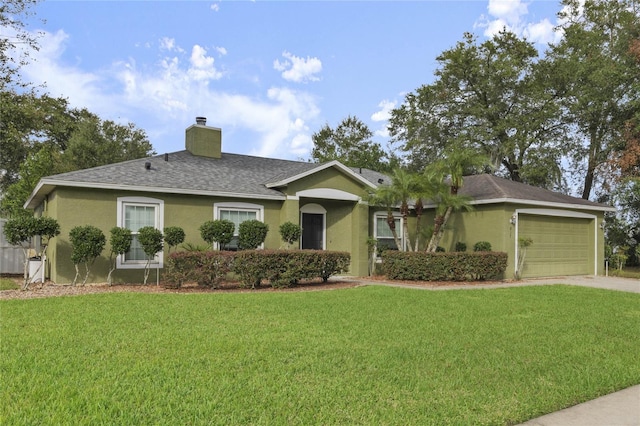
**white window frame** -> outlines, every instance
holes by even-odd
[[[396,228],[396,232],[398,235],[402,247],[397,248],[400,250],[406,249],[406,243],[404,239],[403,225],[402,216],[399,212],[393,212],[394,220],[399,220],[399,227]],[[377,242],[378,238],[378,220],[382,218],[386,221],[387,216],[387,212],[375,212],[374,215],[373,233],[373,237]],[[392,241],[394,239],[391,237]]]
[[[215,221],[221,218],[220,210],[227,210],[256,212],[256,219],[264,223],[264,206],[257,204],[241,202],[224,202],[220,203],[214,203],[213,208],[213,216]],[[239,233],[238,227],[235,227],[234,232],[234,237],[238,237]],[[214,249],[219,251],[219,244],[214,242]],[[257,248],[264,249],[264,242]]]
[[[118,197],[117,202],[117,227],[124,227],[125,213],[126,206],[132,205],[148,207],[155,207],[155,219],[156,223],[155,228],[161,231],[164,229],[164,201],[159,199],[144,197]],[[137,260],[125,260],[125,255],[118,255],[116,259],[116,269],[144,269],[147,261]],[[159,268],[163,268],[164,262],[164,254],[161,250],[150,263]]]

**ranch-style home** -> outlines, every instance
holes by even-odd
[[[222,153],[222,129],[208,126],[202,119],[185,130],[186,150],[47,177],[41,180],[25,204],[37,214],[55,218],[60,224],[61,234],[53,239],[47,251],[46,276],[56,283],[70,283],[76,271],[70,259],[69,231],[76,226],[89,224],[99,227],[108,237],[110,228],[117,226],[130,228],[134,235],[143,226],[165,227],[181,226],[186,234],[186,243],[204,246],[198,227],[207,220],[229,219],[237,225],[246,219],[257,219],[269,225],[269,231],[263,247],[275,250],[283,246],[278,229],[286,221],[301,225],[303,231],[298,248],[343,251],[351,253],[350,275],[363,276],[368,274],[368,238],[376,238],[381,244],[394,245],[383,208],[369,205],[365,200],[368,192],[389,182],[389,178],[380,173],[362,168],[347,167],[337,161],[322,164]],[[488,175],[467,176],[460,193],[473,197],[473,210],[453,214],[441,245],[449,252],[459,242],[465,242],[470,250],[477,241],[490,241],[494,250],[507,252],[509,260],[505,278],[512,278],[515,274],[518,236],[531,238],[534,244],[528,249],[522,275],[528,277],[603,273],[604,259],[603,213],[614,209],[603,205]],[[134,237],[134,245],[128,253],[118,258],[114,282],[141,282],[145,258]],[[91,281],[105,282],[108,268],[108,247],[92,268]],[[423,219],[425,227],[433,223],[433,206],[428,205]],[[154,259],[157,267],[163,269],[167,254],[165,250]],[[409,221],[410,235],[415,238],[415,220],[414,216]],[[400,236],[402,224],[398,214],[396,223]]]

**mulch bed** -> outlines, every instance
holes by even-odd
[[[184,294],[229,293],[233,292],[244,293],[289,292],[312,291],[322,291],[357,287],[370,282],[378,282],[396,285],[433,288],[446,286],[450,287],[474,285],[479,287],[489,284],[504,284],[510,281],[442,282],[407,281],[389,280],[382,276],[371,276],[373,277],[334,278],[325,283],[319,280],[305,281],[289,288],[276,289],[264,284],[254,289],[240,287],[237,282],[225,282],[219,288],[215,289],[201,287],[196,284],[189,284],[177,289],[165,288],[161,285],[157,286],[155,282],[146,285],[138,284],[117,284],[110,286],[105,283],[96,283],[83,286],[60,285],[49,282],[31,284],[28,290],[6,290],[0,291],[0,300],[19,299],[27,299],[91,294],[132,292],[164,294]],[[18,285],[22,283],[21,279],[14,279]]]

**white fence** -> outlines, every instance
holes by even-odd
[[[4,235],[4,226],[7,220],[5,219],[0,219],[0,274],[22,274],[24,265],[24,255],[21,247],[17,246],[13,246],[8,243]]]

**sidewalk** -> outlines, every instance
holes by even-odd
[[[640,426],[640,384],[626,389],[549,414],[525,422],[520,426]]]

